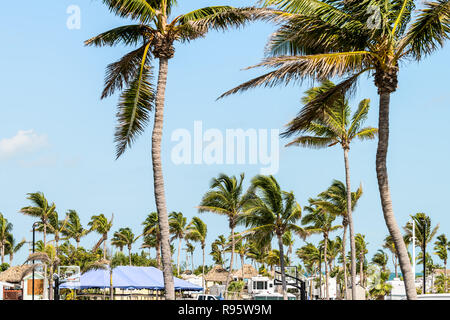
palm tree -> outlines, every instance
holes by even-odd
[[[179,276],[180,272],[180,263],[181,245],[182,241],[185,237],[187,229],[187,218],[183,216],[184,215],[180,212],[172,212],[169,216],[169,222],[170,232],[173,236],[172,235],[171,241],[175,240],[173,239],[178,239],[177,262],[177,273]]]
[[[151,256],[151,249],[154,248],[155,248],[156,251],[158,251],[158,246],[155,235],[150,234],[148,235],[144,235],[143,242],[143,243],[140,248],[142,249],[147,248],[149,249],[149,256]],[[156,261],[158,261],[158,257],[156,255],[155,260]]]
[[[323,250],[325,269],[325,282],[326,300],[329,300],[328,269],[328,258],[327,254],[328,242],[329,237],[332,232],[343,227],[340,225],[333,225],[334,220],[336,219],[336,215],[333,214],[326,210],[326,208],[317,203],[321,199],[309,199],[309,205],[304,208],[308,213],[303,217],[301,221],[302,225],[307,225],[305,228],[306,231],[311,234],[322,234],[323,238],[324,252]]]
[[[111,245],[119,249],[120,252],[123,252],[123,249],[126,245],[126,243],[123,237],[119,236],[119,232],[115,232],[113,235],[113,237],[111,239]]]
[[[32,268],[43,265],[49,270],[49,287],[50,295],[49,293],[50,300],[53,300],[53,277],[54,271],[58,268],[56,267],[60,264],[60,260],[57,254],[56,249],[53,245],[49,244],[43,247],[41,251],[30,254],[25,262],[26,263],[32,261],[41,261],[41,264],[34,264]]]
[[[296,250],[296,255],[302,260],[305,267],[311,271],[311,275],[316,274],[317,270],[319,273],[319,284],[320,296],[322,296],[321,264],[322,260],[322,251],[311,243],[307,243],[306,245]],[[311,295],[310,299],[312,299],[312,291],[313,293],[312,287],[313,283],[311,280],[311,286],[310,291]]]
[[[242,220],[249,229],[243,233],[250,235],[256,240],[264,244],[270,243],[274,237],[277,239],[279,249],[282,286],[284,300],[287,300],[285,269],[285,258],[282,238],[285,233],[290,231],[305,239],[308,233],[302,228],[295,224],[301,219],[301,207],[295,200],[294,193],[282,191],[276,179],[272,176],[257,175],[252,179],[248,194],[250,199],[245,207],[245,213]]]
[[[447,238],[445,234],[440,234],[437,238],[434,249],[435,251],[434,253],[443,261],[444,265],[444,273],[445,277],[444,288],[446,294],[448,290],[448,284],[447,267],[448,255],[448,251],[450,251],[450,242]]]
[[[236,242],[236,247],[235,249],[240,258],[241,264],[241,271],[242,281],[244,278],[244,268],[245,258],[248,254],[250,251],[250,245],[248,241],[246,241],[247,239],[241,237],[241,239],[240,240]],[[287,238],[286,236],[284,239]],[[286,243],[285,241],[284,244]]]
[[[289,231],[284,234],[282,239],[283,241],[283,245],[287,247],[286,256],[289,261],[293,250],[293,247],[295,243],[295,239],[291,231]]]
[[[357,257],[358,255],[360,274],[360,286],[364,286],[365,281],[364,272],[365,256],[368,252],[367,246],[368,244],[365,240],[365,235],[358,233],[355,237],[356,251]]]
[[[329,211],[334,214],[342,217],[342,224],[344,228],[342,242],[341,252],[343,266],[344,278],[344,292],[346,291],[348,282],[347,271],[346,251],[347,241],[347,228],[349,225],[349,217],[347,213],[348,208],[347,204],[348,196],[346,185],[342,182],[338,180],[333,180],[332,185],[325,191],[318,195],[325,200],[318,202]],[[359,200],[363,193],[362,184],[356,191],[351,193],[351,197],[352,201],[351,210],[353,212]],[[356,254],[350,256],[354,258],[354,262],[350,264],[354,266],[356,271]],[[356,272],[351,274],[352,279],[351,283],[355,283]],[[354,234],[350,233],[350,243],[354,242]]]
[[[42,192],[37,192],[33,193],[27,193],[27,199],[31,201],[35,205],[33,206],[23,207],[19,212],[26,215],[39,218],[40,221],[43,228],[43,243],[45,247],[47,243],[46,239],[48,222],[49,218],[54,214],[56,207],[54,203],[49,204],[47,200]]]
[[[15,238],[14,238],[13,234],[9,233],[7,237],[8,237],[8,239],[6,243],[6,248],[5,253],[10,255],[9,256],[9,263],[12,267],[13,264],[14,254],[18,252],[23,246],[26,242],[26,239],[24,238],[19,242],[17,243]]]
[[[192,273],[194,269],[193,255],[195,250],[195,246],[192,244],[188,242],[186,242],[186,254],[191,256],[191,269]]]
[[[9,241],[9,235],[12,230],[13,226],[3,215],[4,214],[0,213],[0,240],[1,260],[1,264],[5,263],[4,262],[5,250],[8,245],[11,245]]]
[[[354,88],[361,75],[367,73],[372,76],[379,95],[379,135],[376,159],[376,169],[381,201],[385,222],[397,248],[400,265],[403,275],[408,299],[416,299],[415,285],[407,250],[394,215],[388,180],[386,161],[389,137],[389,118],[390,96],[396,91],[400,63],[412,60],[420,61],[442,47],[450,35],[448,24],[450,5],[448,0],[426,1],[422,8],[416,8],[414,0],[397,0],[375,1],[371,0],[353,1],[261,0],[264,6],[275,6],[284,11],[284,14],[274,13],[272,19],[279,21],[284,19],[282,26],[272,35],[267,47],[269,56],[256,66],[274,69],[223,94],[227,95],[260,86],[270,87],[310,78],[321,80],[336,77],[344,78],[341,82],[306,105],[300,113],[297,122],[310,123],[323,109],[325,105],[337,100],[341,94]],[[270,20],[267,12],[265,19]]]
[[[379,249],[372,259],[372,263],[376,264],[377,265],[381,268],[382,272],[386,272],[386,268],[388,261],[389,257],[388,256],[383,250]]]
[[[76,242],[76,248],[78,249],[82,237],[86,236],[89,232],[89,230],[84,228],[83,227],[80,220],[78,213],[74,210],[68,210],[67,214],[68,218],[68,221],[65,228],[63,232],[64,235],[75,240]]]
[[[235,247],[235,229],[238,223],[240,223],[243,213],[243,207],[247,204],[249,199],[247,195],[244,194],[242,185],[244,178],[244,174],[242,173],[239,180],[234,176],[231,177],[221,173],[217,178],[212,179],[210,186],[210,190],[204,195],[198,208],[200,212],[210,212],[225,216],[227,217],[230,230],[231,246],[231,253],[229,271],[227,275],[227,279],[225,284],[225,288],[228,288],[233,270]]]
[[[93,252],[96,251],[99,246],[103,243],[103,259],[106,260],[106,244],[108,237],[108,233],[112,227],[113,218],[114,214],[109,221],[108,220],[103,213],[98,215],[91,216],[91,220],[88,224],[89,227],[90,225],[90,231],[94,231],[101,235],[100,239],[97,243],[92,250]]]
[[[123,246],[126,246],[128,250],[129,256],[129,263],[130,267],[132,265],[131,256],[132,245],[140,238],[140,234],[139,236],[135,236],[131,229],[129,227],[125,228],[120,228],[119,231],[114,233],[114,237],[122,240]]]
[[[225,30],[231,27],[238,27],[243,25],[253,17],[251,9],[238,9],[228,6],[215,6],[203,8],[176,16],[170,21],[177,0],[103,0],[109,10],[119,16],[134,19],[136,24],[119,27],[105,32],[86,41],[86,45],[101,46],[115,46],[119,44],[130,45],[139,47],[108,66],[106,80],[102,98],[112,95],[117,89],[122,91],[117,115],[119,123],[115,135],[117,146],[116,158],[120,157],[132,143],[144,130],[149,120],[149,113],[155,108],[154,123],[152,137],[152,155],[154,182],[154,191],[162,238],[163,270],[167,299],[174,300],[173,278],[172,274],[168,216],[166,206],[161,155],[161,146],[166,86],[169,60],[175,56],[174,42],[188,42],[206,35],[209,30]],[[156,93],[153,88],[152,79],[152,69],[153,59],[159,59],[159,66]]]
[[[159,225],[158,218],[158,213],[154,212],[153,212],[147,215],[147,217],[143,223],[144,228],[143,233],[146,236],[150,235],[154,237],[155,238],[156,246],[156,253],[157,265],[159,269],[161,266],[161,240],[162,238]]]
[[[199,242],[202,250],[202,286],[205,287],[204,279],[205,273],[205,251],[206,243],[207,229],[207,225],[198,217],[194,216],[188,226],[186,235],[186,239],[191,240],[189,241]]]
[[[63,234],[64,234],[66,225],[69,217],[67,214],[64,220],[59,220],[58,214],[55,210],[54,212],[48,219],[47,228],[49,233],[53,234],[55,243],[56,254],[58,255],[59,253],[59,241],[62,233]],[[44,225],[43,227],[42,222],[38,225],[37,231],[43,231]]]
[[[219,265],[223,267],[223,266],[225,262],[224,256],[224,252],[226,251],[227,244],[227,240],[223,235],[219,235],[217,239],[212,242],[210,256],[211,254],[213,259],[215,263],[215,264]]]

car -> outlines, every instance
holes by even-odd
[[[208,294],[200,294],[197,296],[197,300],[223,300],[223,298]]]

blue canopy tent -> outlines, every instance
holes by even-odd
[[[156,268],[150,267],[120,266],[113,269],[112,276],[112,283],[114,288],[127,289],[139,289],[162,290],[164,289],[163,272]],[[109,270],[99,270],[91,270],[81,275],[80,279],[80,283],[67,282],[60,285],[60,289],[77,289],[100,288],[110,288],[110,274]],[[174,277],[174,282],[175,290],[180,291],[202,291],[203,288],[184,280]]]

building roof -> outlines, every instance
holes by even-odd
[[[248,264],[244,264],[242,268],[233,272],[233,277],[240,279],[249,279],[251,278],[259,275],[258,271],[252,266]]]
[[[14,266],[9,268],[5,271],[0,273],[0,281],[5,282],[11,283],[15,283],[16,284],[21,282],[24,277],[32,271],[33,267],[32,265],[20,265],[18,266]]]
[[[207,281],[220,282],[226,282],[227,278],[229,272],[219,265],[215,265],[205,276],[205,280]]]

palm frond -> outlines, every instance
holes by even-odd
[[[154,18],[157,13],[157,8],[153,7],[150,3],[156,1],[136,0],[103,0],[103,3],[108,7],[110,11],[121,17],[124,17],[134,19],[139,19],[141,23],[149,23]],[[156,3],[152,4],[155,5]]]

